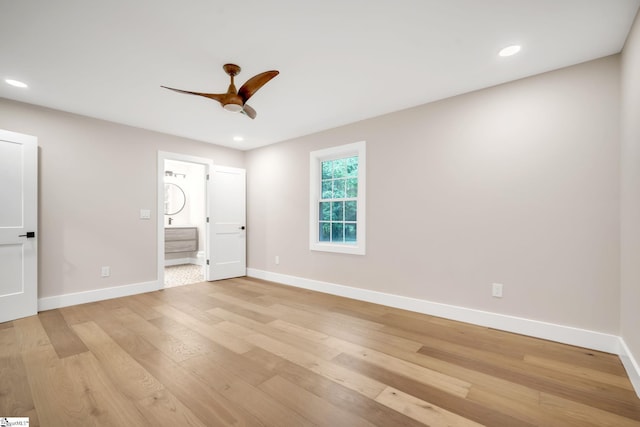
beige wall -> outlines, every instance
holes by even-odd
[[[39,298],[157,280],[157,204],[156,200],[157,154],[159,150],[212,158],[216,163],[243,168],[245,153],[217,146],[6,100],[0,98],[0,128],[37,136],[39,147]],[[139,220],[140,209],[151,209],[152,220]],[[101,266],[111,266],[111,278],[100,278]]]
[[[248,263],[251,268],[544,321],[609,333],[619,334],[620,293],[619,288],[619,159],[619,56],[614,56],[407,110],[248,152]],[[308,178],[309,151],[363,140],[367,140],[367,256],[311,252],[308,241]],[[492,299],[490,292],[492,282],[504,283],[504,299]],[[281,264],[273,263],[277,254]]]
[[[640,14],[639,14],[625,45],[622,56],[622,105],[621,168],[621,307],[621,334],[636,361],[640,361]]]

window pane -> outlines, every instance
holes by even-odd
[[[344,242],[344,228],[343,223],[332,223],[332,236],[331,241],[334,242]]]
[[[322,221],[330,221],[331,217],[331,203],[329,202],[320,202],[319,205],[319,220]]]
[[[324,199],[329,199],[333,197],[333,181],[331,180],[323,180],[322,183],[322,196],[320,196]]]
[[[345,221],[357,221],[357,201],[348,201],[346,202],[345,203]]]
[[[357,225],[355,224],[350,223],[346,223],[344,228],[345,240],[347,242],[357,242]]]
[[[332,168],[332,161],[325,161],[323,162],[322,163],[322,179],[330,179],[333,177]]]
[[[327,242],[330,241],[331,231],[331,224],[328,222],[322,222],[320,223],[319,224],[319,241],[323,242]]]
[[[332,215],[331,220],[334,221],[343,221],[344,219],[344,202],[332,202]]]
[[[353,178],[351,178],[347,180],[346,185],[346,197],[350,197],[349,198],[358,196],[358,180]]]
[[[344,198],[346,193],[345,189],[346,183],[346,179],[336,179],[338,180],[334,180],[333,197],[334,198]]]
[[[338,159],[333,161],[333,177],[336,178],[340,178],[346,176],[347,172],[347,164],[346,159]]]
[[[357,157],[353,157],[346,159],[347,163],[347,176],[352,177],[357,177],[358,173],[358,157],[356,156]]]

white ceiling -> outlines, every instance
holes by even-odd
[[[265,145],[620,52],[639,6],[640,0],[325,0],[321,1],[287,0],[135,0],[0,0],[0,97],[12,99],[171,134],[242,149]],[[262,88],[248,103],[259,113],[256,119],[224,111],[217,102],[164,90],[160,85],[205,92],[225,93],[229,81],[221,66],[231,61],[244,69],[236,79],[237,87],[259,72],[276,68],[281,74]],[[499,49],[514,42],[522,45],[521,54],[507,58],[497,57]],[[29,89],[20,89],[4,84],[5,77],[28,82]],[[232,141],[235,134],[245,137],[243,142]]]

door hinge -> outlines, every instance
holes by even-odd
[[[210,175],[208,174],[206,174],[206,180],[209,180],[210,179]]]
[[[206,263],[206,265],[210,265],[210,262],[207,258]]]
[[[206,222],[209,223],[209,217],[206,217]]]

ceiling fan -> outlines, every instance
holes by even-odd
[[[163,86],[161,87],[182,93],[201,96],[218,101],[226,111],[239,112],[253,119],[255,119],[257,113],[253,108],[246,103],[249,98],[270,80],[278,75],[279,71],[275,70],[267,71],[256,75],[244,83],[238,91],[234,83],[234,77],[240,73],[241,69],[238,65],[232,64],[225,64],[223,67],[224,71],[230,76],[231,82],[227,92],[222,94],[214,94],[189,91]]]

